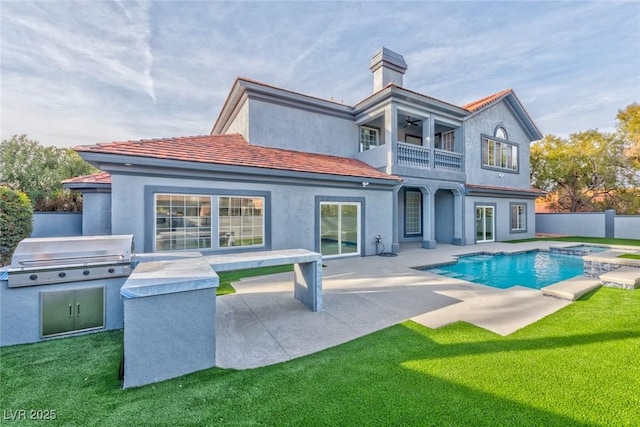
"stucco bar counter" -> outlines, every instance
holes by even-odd
[[[203,257],[166,261],[152,261],[139,264],[126,281],[120,292],[124,305],[124,388],[140,386],[176,377],[215,366],[216,340],[216,289],[219,284],[218,276]]]
[[[280,250],[238,253],[223,255],[214,255],[205,257],[210,266],[217,272],[231,271],[242,269],[274,266],[290,264],[294,264],[294,297],[314,312],[322,311],[323,307],[322,296],[322,254],[303,249],[285,249]]]

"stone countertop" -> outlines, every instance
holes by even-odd
[[[322,254],[304,249],[285,249],[283,250],[265,251],[227,254],[206,256],[203,258],[217,271],[227,271],[245,268],[265,267],[278,265],[298,263],[318,262],[322,262]]]
[[[139,264],[131,274],[122,287],[120,292],[122,299],[127,299],[152,296],[218,287],[219,283],[218,276],[204,257],[166,261],[152,261]]]

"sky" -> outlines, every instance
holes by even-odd
[[[0,124],[2,140],[21,133],[46,145],[65,147],[103,142],[209,134],[235,79],[241,76],[297,92],[354,105],[372,93],[373,79],[368,66],[374,51],[383,46],[403,55],[408,65],[403,87],[459,106],[507,88],[513,88],[542,133],[563,136],[590,129],[614,131],[617,111],[640,99],[640,2],[526,1],[419,2],[345,1],[340,2],[98,1],[22,1],[0,0]]]

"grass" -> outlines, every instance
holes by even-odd
[[[640,254],[622,254],[624,255],[620,255],[617,257],[622,258],[629,259],[640,260]]]
[[[1,407],[5,414],[21,409],[55,409],[57,419],[46,425],[162,425],[173,426],[188,425],[383,426],[387,425],[534,426],[636,425],[640,415],[640,365],[637,361],[640,342],[640,292],[601,288],[558,312],[505,338],[463,322],[435,330],[406,322],[322,352],[277,365],[245,371],[210,369],[153,385],[122,391],[117,375],[122,348],[122,332],[115,331],[2,348]],[[10,421],[5,425],[24,424]]]
[[[236,292],[231,283],[238,281],[243,278],[293,271],[293,264],[289,265],[285,265],[269,267],[264,267],[224,272],[218,273],[219,277],[219,286],[216,293],[218,296],[222,295],[231,294]]]
[[[610,245],[633,246],[640,246],[640,240],[638,239],[603,238],[593,237],[567,236],[561,237],[539,237],[533,238],[505,241],[502,243],[518,243],[534,241],[551,241],[574,242],[601,244]]]

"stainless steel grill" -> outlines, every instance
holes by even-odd
[[[114,236],[91,236],[48,238],[27,238],[19,243],[12,257],[12,261],[8,273],[8,287],[30,286],[91,280],[125,276],[129,276],[131,269],[131,261],[134,250],[133,245],[133,235],[116,235]]]

